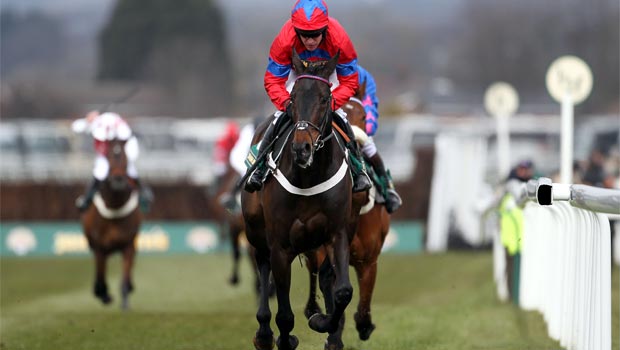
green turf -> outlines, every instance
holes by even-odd
[[[1,299],[0,350],[28,349],[146,349],[187,350],[252,349],[251,339],[257,327],[255,316],[256,308],[247,260],[243,260],[242,281],[240,287],[231,287],[226,283],[231,264],[227,255],[204,256],[138,256],[135,272],[135,292],[131,297],[132,311],[120,312],[118,305],[120,258],[110,260],[110,288],[116,298],[112,306],[104,307],[91,295],[93,262],[89,258],[37,259],[2,258],[1,263]],[[497,301],[492,280],[492,259],[489,253],[452,253],[440,255],[384,255],[379,262],[380,269],[373,305],[373,317],[377,327],[370,340],[364,343],[358,339],[353,322],[347,322],[344,339],[347,349],[516,349],[561,349],[557,343],[549,339],[541,316]],[[296,326],[293,332],[300,340],[299,350],[322,349],[325,336],[309,330],[302,311],[307,293],[307,274],[297,259],[293,265],[292,301],[296,318]],[[347,320],[352,321],[353,307],[347,309]],[[614,281],[614,296],[618,294],[617,277]],[[614,311],[614,321],[618,318],[617,302]],[[275,316],[275,303],[271,305]]]

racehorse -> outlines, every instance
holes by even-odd
[[[248,241],[256,248],[256,258],[261,286],[258,310],[256,316],[259,326],[253,341],[257,350],[272,349],[274,344],[273,332],[270,327],[271,313],[269,306],[267,288],[270,270],[275,281],[278,310],[275,318],[280,334],[276,342],[279,350],[292,350],[298,346],[298,339],[290,334],[294,326],[294,316],[290,304],[291,262],[299,255],[324,247],[328,256],[321,271],[325,271],[322,287],[328,302],[327,314],[317,313],[308,320],[310,328],[318,332],[331,334],[338,331],[343,314],[352,297],[353,290],[349,278],[349,245],[356,228],[358,214],[352,200],[352,180],[348,173],[347,152],[332,128],[332,97],[328,77],[335,69],[339,54],[327,61],[313,62],[303,61],[293,48],[292,64],[297,77],[291,92],[290,116],[294,127],[285,128],[283,147],[274,156],[270,153],[267,160],[273,174],[266,179],[262,190],[252,193],[242,192],[242,207]],[[258,142],[258,130],[253,141]]]
[[[241,256],[241,246],[243,234],[245,230],[245,223],[240,210],[232,210],[226,207],[223,202],[230,201],[236,201],[236,198],[227,198],[238,180],[239,176],[234,168],[228,164],[226,171],[221,177],[214,195],[212,197],[212,207],[222,229],[228,236],[231,242],[233,262],[233,266],[229,283],[236,286],[239,282],[239,263]],[[252,267],[252,271],[256,270],[255,260],[253,256],[253,249],[249,246],[248,253]],[[258,291],[258,278],[256,278],[255,284]]]
[[[138,205],[138,193],[135,189],[135,185],[127,175],[127,157],[124,149],[126,141],[116,140],[111,140],[108,146],[106,156],[109,163],[109,172],[107,177],[101,184],[98,191],[93,199],[93,204],[82,215],[81,219],[84,233],[95,258],[96,272],[94,287],[94,294],[104,304],[108,304],[113,300],[109,294],[106,279],[106,264],[108,256],[117,251],[122,253],[123,271],[121,286],[122,301],[121,308],[128,309],[128,295],[133,291],[132,274],[132,268],[136,252],[135,244],[142,218]]]
[[[370,193],[360,215],[356,233],[350,245],[350,265],[354,267],[358,278],[360,296],[357,311],[354,316],[359,337],[362,340],[368,340],[375,327],[371,320],[370,305],[375,284],[377,271],[377,263],[385,238],[389,232],[390,217],[384,205],[375,204],[374,199],[375,188]],[[317,274],[319,267],[325,259],[325,253],[324,249],[318,249],[315,256],[307,258],[307,267],[310,273],[310,294],[304,312],[307,318],[321,310],[316,301],[316,290]],[[347,114],[347,118],[351,125],[360,128],[364,135],[366,113],[362,101],[365,95],[365,81],[360,87],[354,97],[342,107]],[[341,339],[333,339],[333,343],[340,343]],[[341,330],[333,337],[341,337]]]

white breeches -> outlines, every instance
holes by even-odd
[[[367,139],[366,143],[362,145],[362,151],[366,157],[370,158],[376,154],[377,153],[377,149],[375,144],[373,138],[369,136]]]
[[[138,178],[138,172],[134,162],[138,159],[139,151],[139,147],[137,139],[135,137],[131,137],[125,144],[125,151],[127,158],[127,175],[133,178]],[[97,154],[95,159],[93,171],[93,176],[98,180],[103,181],[107,177],[109,170],[109,163],[106,157],[100,154]]]
[[[365,131],[358,127],[353,124],[352,129],[355,136],[355,139],[361,146],[362,151],[366,157],[370,158],[376,154],[377,150],[376,146],[372,137],[367,135]]]
[[[101,155],[97,154],[94,164],[93,175],[96,179],[101,181],[105,180],[108,174],[109,170],[109,163],[106,157]],[[132,178],[138,178],[138,172],[134,162],[128,159],[127,168],[127,175]]]
[[[238,139],[230,153],[229,160],[232,167],[242,176],[246,173],[246,169],[245,160],[249,152],[254,134],[254,125],[251,123],[244,126],[241,130]]]

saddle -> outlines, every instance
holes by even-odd
[[[267,150],[266,158],[273,160],[277,168],[279,164],[280,159],[286,143],[292,135],[294,128],[293,124],[289,123],[279,130],[276,135],[275,141],[270,150]],[[341,150],[347,154],[347,162],[351,170],[349,171],[361,171],[361,164],[357,158],[348,152],[346,152],[345,142],[347,142],[348,138],[345,133],[332,122],[333,129],[332,134],[323,141],[325,141],[334,136]],[[251,167],[258,158],[258,144],[252,146],[246,160],[246,166]]]
[[[258,151],[258,144],[252,145],[245,160],[245,165],[250,169],[242,179],[238,183],[238,188],[247,178],[248,174],[252,173],[253,169],[257,166],[257,162],[264,161],[268,162],[269,168],[266,176],[272,175],[277,168],[286,143],[293,133],[294,127],[293,123],[288,123],[277,131],[273,144],[265,151],[266,153],[261,160]],[[347,151],[345,144],[350,141],[345,132],[340,129],[333,121],[332,123],[333,129],[331,134],[328,138],[334,137],[342,151],[346,154],[346,163],[348,164],[350,177],[355,173],[363,171],[364,167],[376,188],[380,190],[373,194],[376,203],[385,203],[385,192],[387,188],[369,165],[372,164],[367,160],[359,159],[354,155]]]

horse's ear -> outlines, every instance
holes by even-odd
[[[299,75],[303,73],[307,67],[307,63],[304,62],[299,56],[297,52],[293,46],[292,51],[292,65],[294,70],[297,75]]]
[[[338,63],[340,53],[339,49],[335,56],[330,59],[326,64],[325,66],[324,73],[326,74],[325,78],[328,78],[335,69]]]

